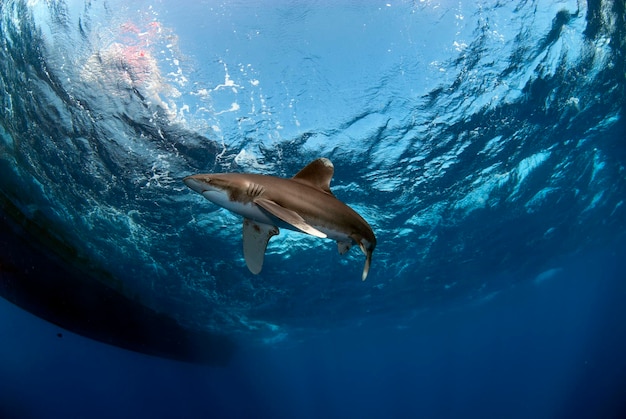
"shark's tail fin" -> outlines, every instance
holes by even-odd
[[[362,277],[362,281],[365,281],[368,275],[369,270],[371,263],[373,248],[368,240],[362,238],[356,241],[364,254],[365,254],[366,258],[365,264],[363,270]]]
[[[372,251],[367,251],[366,254],[366,259],[362,275],[362,281],[365,281],[368,275],[369,270],[371,263]]]

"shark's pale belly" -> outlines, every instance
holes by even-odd
[[[220,191],[204,191],[202,194],[206,199],[228,210],[244,217],[261,223],[275,225],[280,221],[274,217],[270,216],[267,212],[263,211],[260,207],[253,203],[244,203],[230,200],[227,194]]]

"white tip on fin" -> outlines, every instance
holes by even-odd
[[[261,272],[264,260],[265,251],[270,238],[275,235],[279,234],[279,230],[276,226],[260,223],[244,218],[243,227],[243,251],[246,264],[250,271],[255,275]]]

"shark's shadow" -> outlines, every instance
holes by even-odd
[[[227,365],[235,349],[235,344],[230,338],[199,330],[191,330],[182,326],[172,317],[155,311],[127,297],[98,279],[96,274],[68,263],[48,248],[51,242],[43,242],[34,237],[38,227],[19,213],[4,199],[0,199],[0,296],[27,311],[62,328],[92,339],[129,350],[154,356],[207,365]]]

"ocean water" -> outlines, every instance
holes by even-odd
[[[342,1],[338,2],[242,1],[0,1],[0,296],[0,417],[304,417],[468,417],[521,418],[622,417],[626,412],[626,268],[626,142],[626,4],[622,1]],[[335,243],[284,230],[269,243],[262,274],[254,276],[246,268],[241,249],[241,219],[201,198],[181,182],[186,175],[211,172],[253,172],[289,178],[317,157],[327,157],[335,164],[332,192],[370,222],[378,241],[367,281],[360,280],[364,256],[356,249],[339,256]]]

